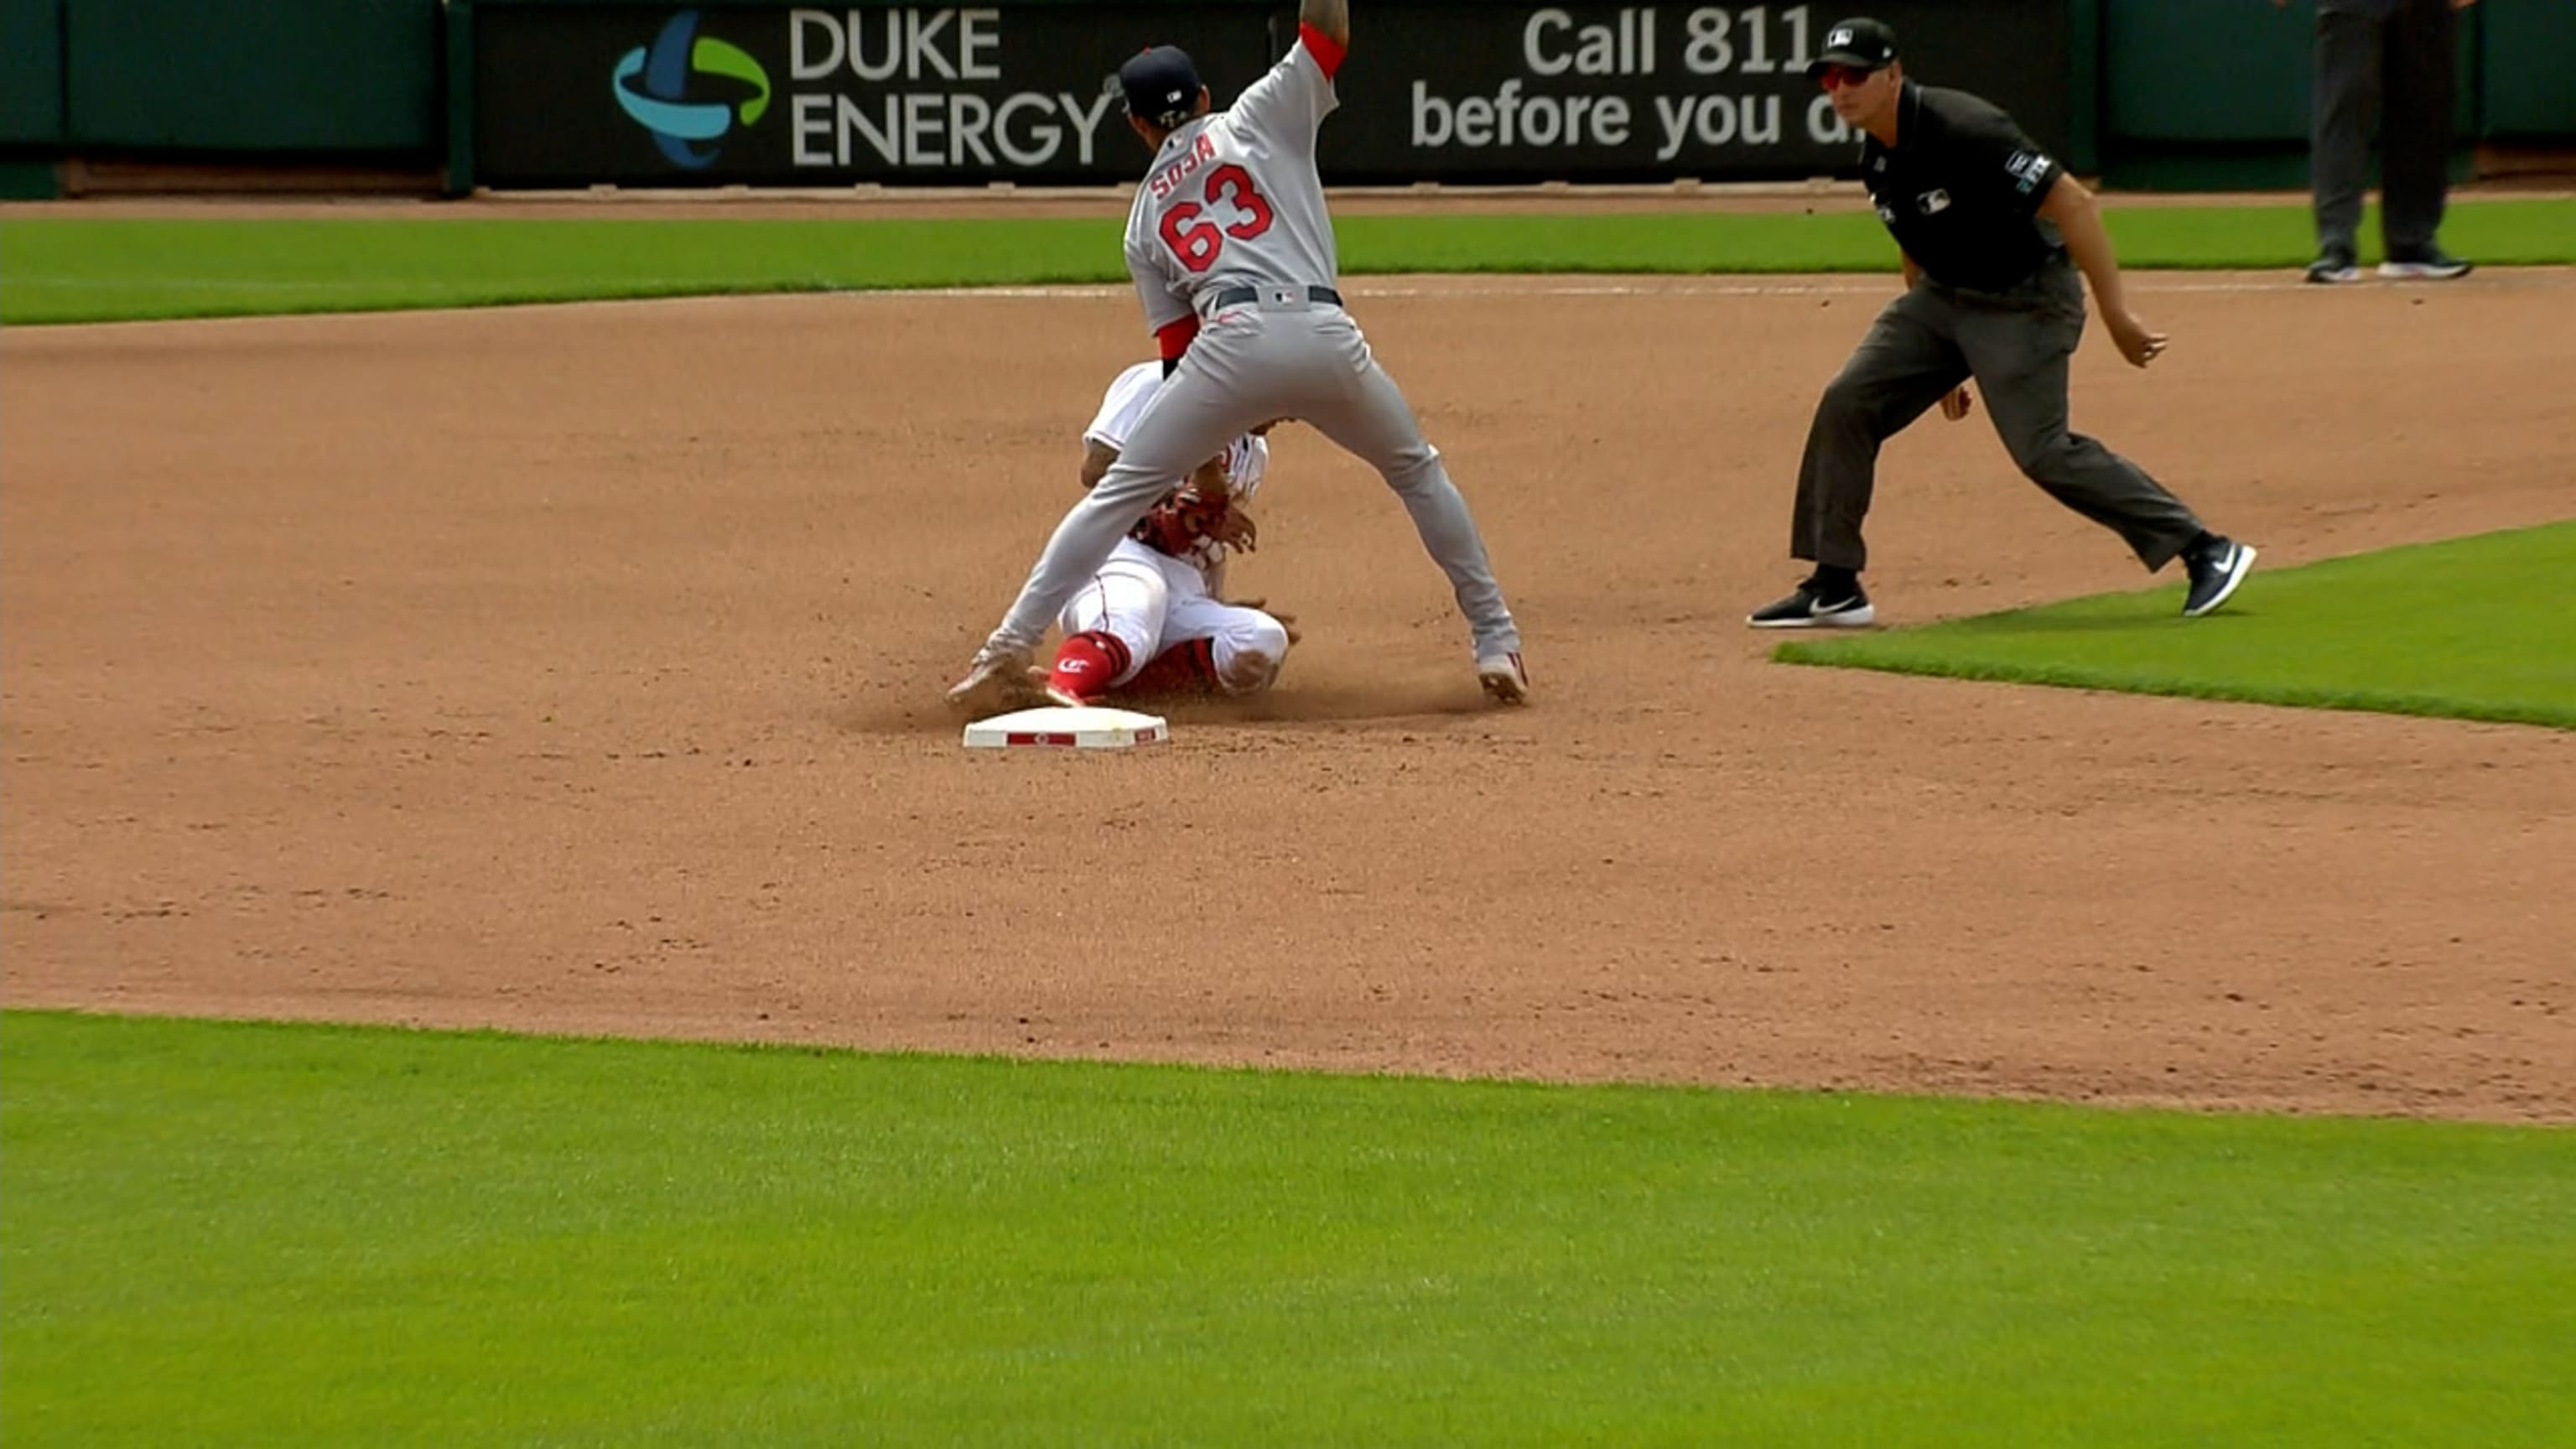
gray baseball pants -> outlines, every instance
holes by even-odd
[[[1792,557],[1859,572],[1867,563],[1861,528],[1873,495],[1876,463],[1881,446],[1959,385],[1974,378],[1985,409],[2019,469],[2061,504],[2117,532],[2150,570],[2162,567],[2203,529],[2193,512],[2139,467],[2068,427],[2069,362],[2085,325],[2086,303],[2080,273],[2061,255],[2006,294],[1970,293],[1926,279],[1887,306],[1819,402],[1801,466],[1792,525]]]
[[[1357,325],[1342,309],[1300,299],[1228,307],[1209,321],[1135,426],[1116,463],[1058,526],[988,648],[1032,648],[1074,593],[1092,577],[1131,528],[1179,481],[1249,427],[1283,417],[1303,421],[1377,470],[1402,500],[1428,553],[1447,577],[1468,623],[1476,658],[1518,652],[1521,643],[1472,515],[1395,383],[1374,360]]]
[[[2449,0],[2319,0],[2314,80],[2312,154],[2316,234],[2320,251],[2354,253],[2368,180],[2373,120],[2377,120],[2381,140],[2384,246],[2392,257],[2431,251],[2444,213],[2456,96],[2455,16]]]

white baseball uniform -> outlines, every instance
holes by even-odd
[[[1162,651],[1207,640],[1208,664],[1221,689],[1246,694],[1269,686],[1290,645],[1284,624],[1262,611],[1223,603],[1214,596],[1225,566],[1227,547],[1214,537],[1198,539],[1187,559],[1166,554],[1131,536],[1120,540],[1095,575],[1075,592],[1057,620],[1065,636],[1094,631],[1115,636],[1126,649],[1129,664],[1108,686],[1125,685]],[[1164,385],[1161,364],[1150,362],[1127,368],[1113,381],[1084,437],[1124,453],[1135,427]],[[1224,465],[1229,498],[1248,504],[1267,470],[1267,441],[1245,432],[1226,447]],[[1237,661],[1256,653],[1272,667],[1246,676]]]
[[[1331,78],[1341,47],[1307,26],[1295,46],[1230,108],[1191,120],[1167,136],[1138,190],[1126,236],[1126,255],[1149,324],[1172,356],[1176,339],[1196,329],[1177,370],[1138,419],[1116,464],[1057,527],[1011,610],[987,643],[985,657],[1033,647],[1049,622],[1101,567],[1126,533],[1180,479],[1254,425],[1283,417],[1307,422],[1378,470],[1403,501],[1429,554],[1450,580],[1480,661],[1510,656],[1516,671],[1520,640],[1472,516],[1393,380],[1376,364],[1358,327],[1338,303],[1336,249],[1313,154],[1317,128],[1337,102]]]

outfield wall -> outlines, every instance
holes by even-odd
[[[68,160],[270,167],[374,165],[444,178],[448,187],[1093,183],[1128,179],[1135,157],[1105,85],[1120,58],[1166,37],[1190,46],[1221,102],[1248,83],[1294,34],[1294,7],[1277,0],[1003,0],[986,7],[703,0],[693,6],[612,0],[0,0],[0,193],[50,192]],[[1760,180],[1849,173],[1851,147],[1798,69],[1848,3],[1897,24],[1917,76],[1989,94],[2082,171],[2127,186],[2211,187],[2304,185],[2314,0],[1837,0],[1833,3],[1556,5],[1465,0],[1361,0],[1357,67],[1323,149],[1327,179],[1339,183]],[[2460,130],[2464,140],[2576,148],[2576,0],[2486,0],[2462,14]]]

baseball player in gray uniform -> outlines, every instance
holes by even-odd
[[[1138,420],[1117,462],[1055,530],[1016,601],[948,697],[973,714],[1030,704],[1030,654],[1049,623],[1151,507],[1196,467],[1249,428],[1284,418],[1306,422],[1376,469],[1404,503],[1429,554],[1447,576],[1470,628],[1476,673],[1484,691],[1500,703],[1525,703],[1530,689],[1519,638],[1472,515],[1393,380],[1378,365],[1335,288],[1338,256],[1315,161],[1316,131],[1337,102],[1332,80],[1348,44],[1348,0],[1302,0],[1298,41],[1226,111],[1216,112],[1189,56],[1169,45],[1146,50],[1120,69],[1131,126],[1155,153],[1132,206],[1124,253],[1171,379]]]

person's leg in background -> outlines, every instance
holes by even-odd
[[[2456,100],[2456,15],[2449,0],[2401,0],[2388,22],[2384,39],[2382,153],[2382,220],[2387,259],[2380,270],[2385,277],[2415,280],[2446,280],[2467,274],[2471,267],[2441,253],[2436,240],[2445,209]]]
[[[2312,119],[2312,160],[2317,257],[2307,271],[2310,282],[2333,283],[2359,280],[2358,235],[2368,180],[2371,134],[2381,103],[2382,51],[2386,22],[2369,0],[2318,0]]]

